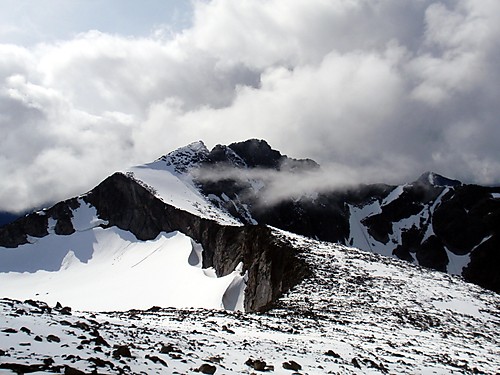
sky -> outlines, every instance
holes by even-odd
[[[428,169],[470,183],[500,185],[500,1],[496,0],[293,0],[214,0],[210,1],[152,0],[145,1],[105,0],[0,0],[0,177],[0,211],[20,211],[64,199],[89,190],[114,171],[154,160],[173,149],[201,139],[208,147],[254,138],[266,139],[272,147],[291,157],[315,159],[335,181],[384,182],[399,183],[412,181]]]

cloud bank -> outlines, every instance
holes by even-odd
[[[427,169],[469,182],[500,184],[500,105],[500,4],[497,0],[381,1],[261,0],[249,1],[215,0],[194,2],[193,26],[175,34],[158,30],[149,37],[128,37],[89,31],[71,39],[32,46],[0,45],[0,172],[3,177],[0,186],[0,210],[21,210],[84,192],[117,169],[152,160],[180,146],[201,138],[210,146],[253,138],[264,138],[275,148],[292,157],[310,157],[336,175],[332,180],[355,179],[363,182],[411,180]]]

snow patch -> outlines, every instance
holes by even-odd
[[[449,261],[447,267],[447,271],[449,274],[458,275],[462,275],[463,270],[470,262],[470,254],[460,255],[455,254],[449,250],[445,247],[445,250]]]
[[[80,206],[77,209],[73,210],[73,217],[72,221],[73,227],[76,231],[85,231],[91,229],[100,225],[106,225],[110,223],[105,220],[99,219],[96,208],[91,205],[80,198],[78,202]]]
[[[479,309],[473,302],[462,300],[454,299],[449,301],[433,301],[434,306],[439,309],[444,310],[450,310],[455,312],[472,316],[478,318],[482,317],[480,311],[479,313]]]
[[[49,217],[48,220],[47,228],[47,232],[50,234],[54,234],[55,232],[55,227],[57,223],[57,221],[51,217]]]
[[[0,247],[0,272],[26,272],[31,273],[39,271],[58,271],[69,250],[71,250],[79,261],[85,263],[92,257],[93,251],[92,244],[96,241],[96,237],[92,231],[76,232],[69,236],[60,236],[53,233],[53,227],[55,224],[55,220],[49,218],[49,235],[41,238],[30,238],[30,243],[21,245],[13,249]],[[54,222],[50,223],[51,219]]]
[[[239,263],[235,270],[235,274],[233,279],[231,283],[225,292],[223,296],[223,305],[226,310],[237,311],[244,311],[244,294],[248,277],[247,273],[241,275],[243,264]]]
[[[376,200],[371,203],[361,207],[349,205],[350,214],[349,218],[350,234],[348,243],[351,246],[362,249],[368,249],[373,252],[372,246],[375,246],[375,240],[368,234],[367,229],[362,223],[362,220],[370,216],[381,212],[380,202]]]
[[[61,263],[60,271],[65,270],[77,263],[80,263],[78,258],[76,257],[74,252],[71,250],[69,250],[67,254],[63,259]]]
[[[398,198],[403,193],[404,189],[404,185],[400,185],[390,192],[388,196],[384,199],[381,205],[382,206],[388,205],[389,204]]]
[[[467,267],[470,262],[470,255],[481,245],[492,237],[492,234],[482,239],[480,243],[475,246],[468,254],[460,255],[455,254],[447,249],[445,246],[445,248],[449,261],[447,268],[447,272],[451,274],[457,275],[461,275],[465,267]]]

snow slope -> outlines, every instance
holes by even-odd
[[[294,372],[309,374],[467,374],[471,373],[494,374],[500,370],[500,359],[498,355],[500,318],[498,312],[499,296],[464,282],[459,278],[351,248],[315,241],[275,229],[275,234],[306,250],[301,254],[314,270],[314,274],[279,300],[276,308],[266,313],[257,314],[195,309],[166,309],[88,314],[76,312],[69,316],[56,309],[50,311],[40,303],[0,300],[0,367],[15,364],[35,364],[52,363],[46,370],[63,369],[67,366],[89,373],[95,369],[100,373],[155,374],[187,374],[213,366],[216,374],[241,374],[258,373],[256,366],[276,374],[290,374]],[[122,355],[117,352],[119,345],[129,350],[121,349]]]
[[[228,308],[243,310],[244,281],[239,269],[224,277],[216,278],[214,270],[201,268],[202,247],[180,232],[160,233],[155,239],[148,241],[139,241],[131,233],[112,227],[104,229],[98,225],[104,223],[96,217],[95,209],[80,200],[80,207],[74,211],[72,221],[76,232],[67,236],[56,235],[53,231],[55,220],[49,219],[49,235],[41,238],[30,237],[30,243],[14,249],[0,248],[0,296],[24,299],[42,299],[52,304],[59,302],[81,310],[99,311],[126,310],[134,308],[146,309],[154,305],[181,307]]]
[[[166,203],[170,205],[204,218],[213,220],[223,225],[241,225],[241,223],[227,212],[213,205],[196,187],[190,174],[186,173],[189,169],[195,167],[208,151],[202,141],[191,144],[176,150],[151,163],[130,168],[124,173],[133,178],[144,186],[148,188],[159,198]]]

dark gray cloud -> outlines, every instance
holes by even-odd
[[[134,163],[147,162],[172,149],[202,138],[209,146],[252,138],[265,138],[274,147],[291,156],[314,158],[328,170],[330,182],[408,181],[428,169],[470,182],[500,184],[500,135],[498,99],[500,95],[500,2],[493,0],[401,1],[397,0],[317,1],[313,0],[236,2],[229,0],[195,1],[192,27],[177,33],[156,31],[151,37],[128,37],[92,31],[58,43],[39,44],[29,48],[0,44],[0,129],[4,135],[0,141],[0,172],[6,177],[0,187],[0,209],[20,209],[80,193],[111,173]]]

